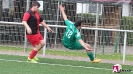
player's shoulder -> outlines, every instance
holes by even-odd
[[[30,11],[29,10],[24,13],[26,15],[30,15]]]
[[[24,15],[26,16],[30,16],[30,13],[29,12],[25,12]]]

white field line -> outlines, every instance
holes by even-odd
[[[60,64],[56,64],[44,63],[35,63],[38,64],[42,64],[54,66],[58,66],[71,67],[80,68],[91,69],[95,69],[104,70],[108,70],[109,71],[113,69],[102,68],[92,67],[79,66],[67,65]],[[27,62],[27,61],[14,60],[1,59],[0,60],[2,61],[15,62],[24,62],[22,63]],[[132,70],[131,72],[133,72]]]
[[[58,66],[71,67],[80,68],[84,68],[89,69],[87,68],[93,69],[106,70],[113,70],[111,69],[103,68],[91,67],[79,66],[68,65],[58,64],[45,63],[35,63],[38,64],[43,64],[47,65]],[[0,60],[2,61],[15,62],[28,62],[26,61],[14,60],[1,59]]]

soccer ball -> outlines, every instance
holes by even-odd
[[[115,64],[112,69],[113,69],[114,74],[115,73],[119,73],[122,69],[122,66],[119,64]]]

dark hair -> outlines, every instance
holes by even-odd
[[[36,1],[33,1],[32,4],[32,6],[36,6],[40,7],[40,3]]]
[[[82,25],[80,24],[83,23],[83,20],[78,20],[80,21],[76,21],[74,25],[77,27]]]

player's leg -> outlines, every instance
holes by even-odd
[[[86,49],[87,54],[91,61],[95,60],[94,59],[93,53],[91,51],[87,50]],[[91,46],[89,44],[85,43],[86,46],[90,49],[91,49]]]
[[[38,51],[41,47],[41,44],[37,44],[39,45],[35,45],[35,46],[31,52],[31,53],[28,58],[29,61],[33,63],[37,63],[39,62],[35,61],[39,59],[35,57],[38,52]]]
[[[28,35],[27,37],[30,43],[32,44],[33,48],[28,58],[28,61],[35,63],[36,63],[38,62],[33,59],[36,55],[40,49],[41,47],[41,43],[39,42],[41,42],[39,38],[40,37],[37,33],[36,35]]]
[[[85,49],[84,48],[77,40],[74,47],[79,50]],[[91,61],[95,60],[94,59],[94,57],[92,52],[88,50],[86,50],[87,54]],[[91,49],[91,46],[90,45],[85,43],[88,48]]]
[[[41,40],[40,42],[41,46],[39,50],[37,51],[40,51],[44,46],[45,45],[44,40]],[[39,60],[35,55],[34,60],[38,61]]]
[[[76,41],[73,46],[73,49],[79,50],[83,50],[85,48],[78,42],[80,41]]]
[[[94,58],[94,56],[92,52],[93,51],[86,50],[88,56],[93,63],[96,63],[101,61],[101,59],[98,59]],[[90,45],[86,43],[85,43],[88,48],[91,49],[92,49]]]
[[[39,50],[37,51],[39,51],[44,47],[45,43],[43,38],[41,34],[39,32],[39,38],[41,46]],[[38,61],[39,60],[35,55],[34,60]]]
[[[44,47],[45,43],[44,44],[44,39],[40,41],[41,47],[39,50],[40,50]]]
[[[86,50],[86,52],[88,56],[93,63],[100,62],[102,60],[100,59],[95,59],[93,54],[92,51],[88,50]],[[77,41],[76,42],[73,49],[81,50],[85,48]],[[85,44],[88,48],[92,50],[91,46],[89,44],[85,43]]]

